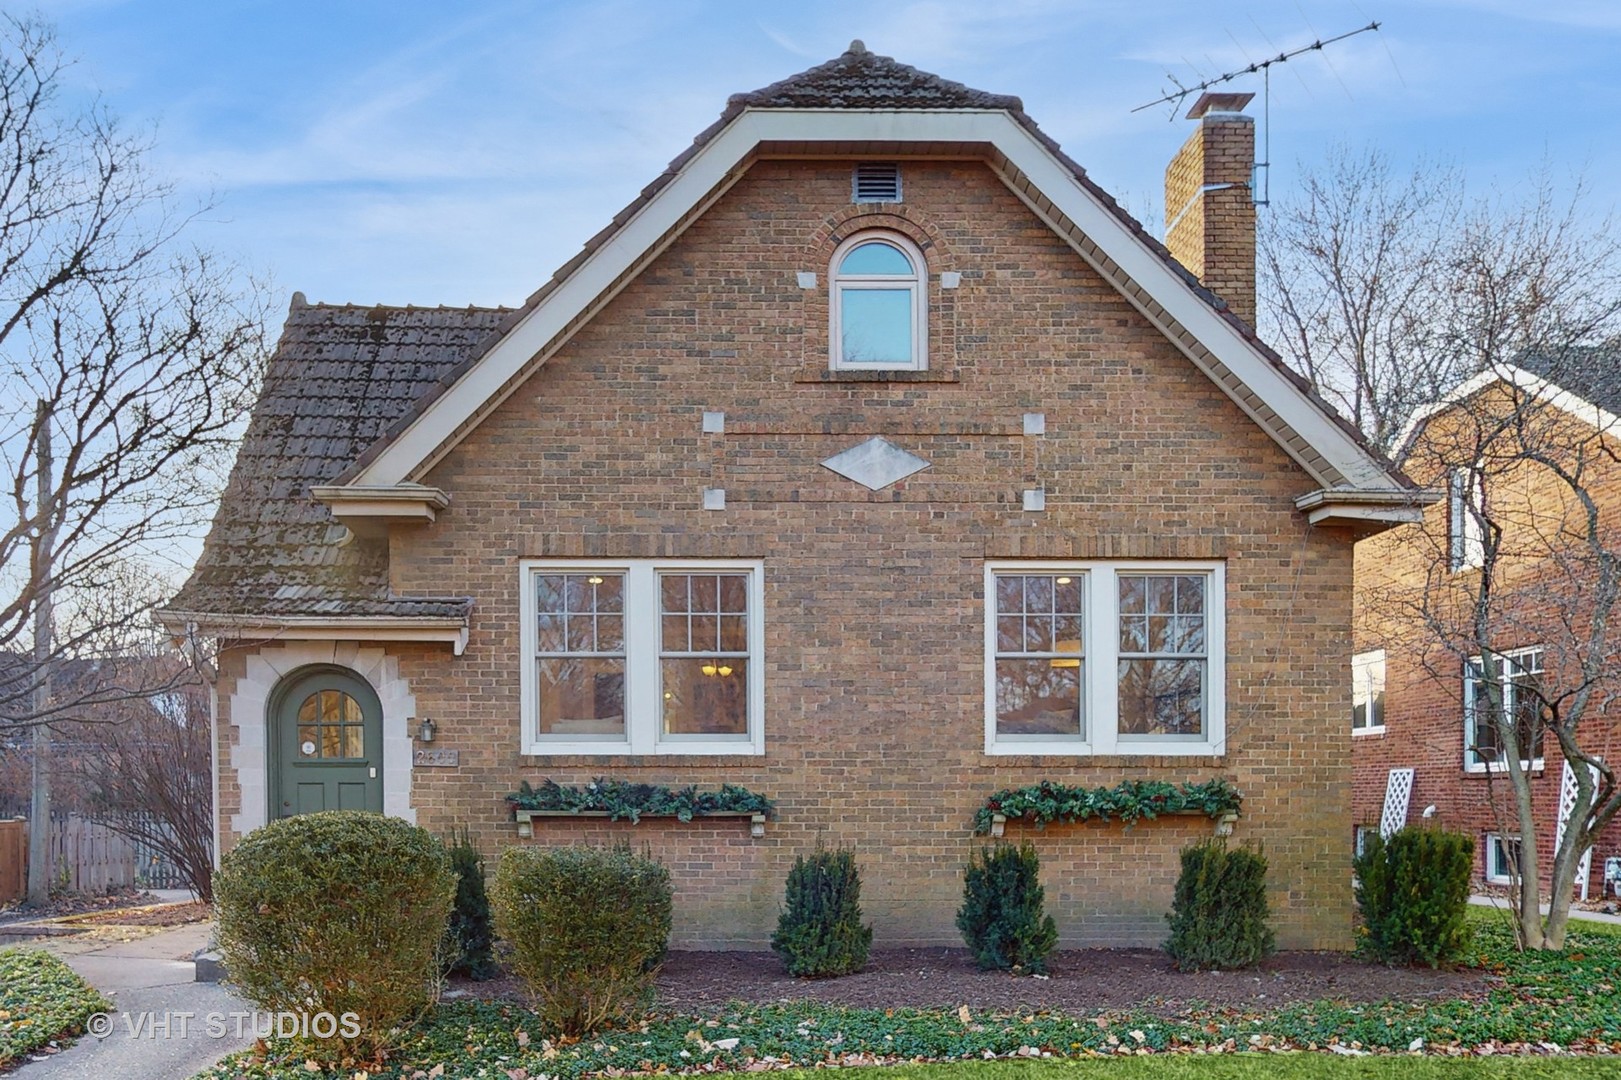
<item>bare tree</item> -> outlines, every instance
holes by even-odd
[[[146,662],[157,647],[148,612],[163,597],[161,578],[143,569],[160,563],[205,520],[219,487],[239,422],[251,403],[264,354],[263,290],[242,287],[237,268],[183,241],[195,213],[180,210],[172,187],[149,171],[149,137],[127,131],[100,103],[77,109],[61,100],[65,63],[48,26],[9,18],[0,26],[0,382],[0,482],[0,651],[13,661],[0,667],[0,728],[96,719],[102,708],[164,690],[149,684],[155,671],[172,681],[174,670]],[[53,667],[89,656],[101,661],[104,678],[54,689],[49,681]]]
[[[58,760],[60,770],[79,792],[85,813],[170,859],[180,871],[189,887],[203,900],[212,899],[213,843],[211,747],[211,723],[207,695],[199,680],[183,674],[154,673],[149,680],[174,683],[170,691],[119,705],[115,722],[65,725],[67,733],[82,740],[77,753]],[[186,670],[173,656],[154,661],[179,673]]]
[[[1275,202],[1259,221],[1258,244],[1262,332],[1317,391],[1357,425],[1377,448],[1387,451],[1413,409],[1435,399],[1471,372],[1452,354],[1432,348],[1443,300],[1435,285],[1445,277],[1449,251],[1463,218],[1463,183],[1455,169],[1422,165],[1400,178],[1382,154],[1373,149],[1359,154],[1341,147],[1333,152],[1320,171],[1307,172],[1297,190]]]

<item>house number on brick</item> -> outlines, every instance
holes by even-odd
[[[432,748],[414,750],[414,766],[420,768],[452,768],[459,767],[459,750],[449,749]]]

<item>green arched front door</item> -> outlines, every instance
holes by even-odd
[[[333,809],[383,811],[381,709],[377,696],[365,680],[343,669],[321,668],[292,674],[277,693],[274,709],[273,816],[282,817]]]

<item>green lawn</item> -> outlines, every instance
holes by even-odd
[[[71,1038],[84,1032],[85,1021],[94,1013],[111,1009],[110,1004],[57,957],[43,951],[8,948],[0,949],[0,1070],[5,1070],[55,1039]]]
[[[1128,1010],[1095,1016],[973,1012],[966,1021],[954,1010],[849,1009],[807,1002],[767,1005],[733,1003],[699,1016],[657,1016],[636,1030],[605,1033],[582,1042],[551,1044],[530,1011],[516,1004],[457,1001],[438,1007],[371,1080],[435,1075],[447,1078],[521,1076],[574,1080],[583,1076],[822,1065],[899,1065],[920,1060],[953,1062],[942,1066],[910,1066],[892,1071],[928,1079],[936,1069],[950,1069],[953,1078],[1070,1075],[1086,1078],[1108,1071],[1109,1080],[1275,1077],[1553,1077],[1621,1076],[1621,937],[1613,926],[1578,922],[1564,954],[1518,954],[1504,916],[1482,909],[1470,915],[1477,936],[1470,960],[1502,973],[1501,983],[1462,999],[1413,1004],[1353,1004],[1330,1000],[1252,1011],[1194,1007],[1172,1018]],[[203,1075],[214,1080],[309,1080],[322,1074],[306,1070],[303,1057],[273,1048],[267,1061],[241,1056]],[[1021,1061],[1032,1052],[1078,1061]]]

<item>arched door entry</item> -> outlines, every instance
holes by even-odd
[[[371,686],[353,672],[332,667],[293,673],[276,695],[274,704],[273,817],[283,817],[332,809],[383,811],[381,705]]]

